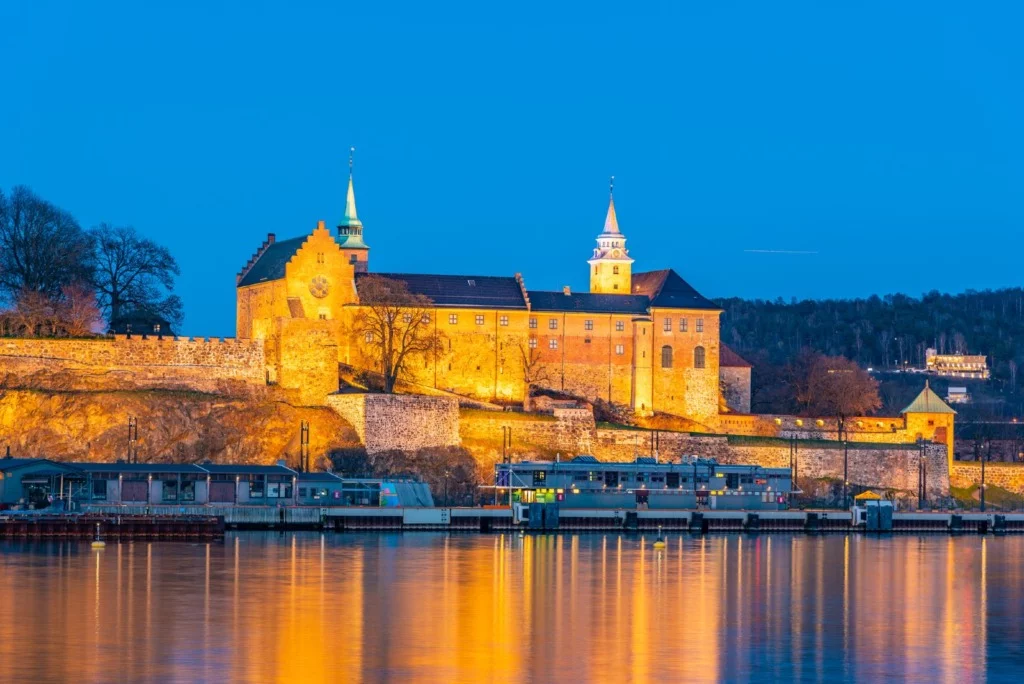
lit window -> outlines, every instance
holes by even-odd
[[[412,314],[408,313],[404,313],[406,314],[403,314],[403,322],[406,324],[410,324],[412,321]]]
[[[558,340],[553,338],[549,340],[549,349],[553,349],[553,350],[558,348]]]
[[[373,332],[366,332],[364,335],[364,339],[366,343],[372,343],[374,339],[374,335]]]
[[[477,325],[483,325],[484,323],[484,315],[476,315],[475,317],[475,321]]]
[[[550,319],[549,320],[549,329],[553,330],[558,328],[558,321],[556,318],[552,318]]]
[[[454,325],[458,323],[458,315],[456,314],[450,314],[449,317],[449,324]]]
[[[672,318],[665,317],[663,324],[663,332],[672,332]]]
[[[430,315],[426,313],[424,313],[421,318],[421,322],[425,324],[429,324],[430,322]]]
[[[694,350],[694,367],[700,369],[705,368],[705,349],[701,346],[697,346]]]
[[[702,318],[697,318],[699,319],[696,319],[695,331],[699,333],[703,332],[704,322]]]
[[[679,332],[688,332],[688,319],[684,318],[679,318]]]
[[[624,345],[622,344],[619,344],[615,345],[615,354],[618,355],[623,355],[624,353]]]
[[[536,349],[537,347],[537,342],[536,338],[531,337],[528,342],[529,348],[532,349]]]
[[[661,364],[662,368],[672,368],[673,362],[673,351],[671,346],[666,345],[661,348]]]
[[[531,329],[535,329],[538,327],[537,322],[537,318],[532,316],[529,320],[529,328]]]
[[[614,267],[613,265],[613,273],[614,275],[618,275],[619,273],[619,266],[615,265]]]
[[[586,319],[584,322],[584,329],[588,331],[594,330],[593,329],[593,320],[591,319]]]
[[[616,321],[615,326],[616,331],[620,332],[624,331],[624,321]]]
[[[509,322],[508,316],[506,315],[501,315],[499,321],[501,326],[508,326]]]

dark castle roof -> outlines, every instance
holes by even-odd
[[[566,294],[562,292],[540,291],[528,291],[532,311],[543,312],[573,312],[646,315],[649,304],[649,297],[642,295],[628,295],[577,293]]]
[[[284,278],[286,265],[304,243],[308,236],[299,237],[271,243],[263,252],[252,266],[244,275],[238,283],[238,287],[253,285],[266,281]]]
[[[751,364],[740,356],[733,350],[725,344],[720,344],[719,361],[720,367],[753,368]]]
[[[633,293],[645,295],[650,298],[652,307],[666,308],[703,309],[708,310],[721,311],[721,307],[700,295],[696,290],[672,269],[664,269],[656,271],[637,273],[632,276]]]
[[[406,274],[396,273],[355,273],[357,292],[361,281],[373,276],[404,282],[410,293],[428,297],[436,307],[461,307],[515,309],[526,309],[526,304],[519,281],[514,277],[462,275]]]

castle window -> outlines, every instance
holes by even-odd
[[[529,320],[529,328],[531,329],[535,329],[538,327],[537,322],[537,318],[532,316]]]
[[[618,285],[617,283],[613,285],[613,289],[617,290],[618,289]]]
[[[620,332],[624,331],[624,321],[616,321],[615,326],[616,331]]]
[[[705,368],[705,349],[701,346],[697,346],[694,350],[694,367],[700,369]]]
[[[530,349],[536,349],[537,347],[537,339],[532,337],[530,339],[529,337],[528,345]]]
[[[703,332],[704,325],[704,322],[702,318],[697,318],[696,321],[695,330],[699,333]]]
[[[157,323],[153,325],[153,332],[158,334],[161,330],[161,324]]]
[[[323,313],[320,313],[319,315],[319,319],[322,320],[327,320],[327,314]]]
[[[661,364],[662,368],[672,368],[673,362],[673,351],[672,346],[666,345],[661,348]]]
[[[364,341],[367,343],[372,343],[374,339],[374,333],[369,331],[367,331],[364,335]]]
[[[588,331],[594,330],[593,329],[593,320],[591,319],[586,319],[584,322],[584,329]]]
[[[598,269],[599,267],[595,265],[594,270],[594,274],[597,275],[598,273]]]
[[[508,326],[509,322],[508,316],[506,315],[501,315],[499,321],[501,326]]]
[[[688,332],[688,319],[684,318],[679,318],[679,332]]]
[[[325,256],[323,252],[318,252],[317,255],[317,263],[321,264],[325,263]]]
[[[411,324],[412,320],[412,316],[410,313],[406,313],[404,314],[403,315],[403,321],[406,325]]]
[[[555,338],[551,338],[553,339],[549,339],[549,349],[550,349],[554,350],[558,348],[558,340]]]
[[[663,328],[664,332],[672,332],[672,319],[666,316],[663,323]]]
[[[484,315],[479,315],[479,314],[475,316],[475,321],[477,325],[483,325],[484,323]]]
[[[624,353],[624,345],[622,344],[619,344],[615,345],[615,354],[618,355],[623,355]]]
[[[549,319],[549,329],[550,329],[554,330],[558,328],[558,322],[557,318],[553,318]]]
[[[614,275],[618,275],[619,273],[619,267],[618,265],[614,265],[613,268],[613,273]]]
[[[424,313],[421,317],[421,322],[424,324],[429,324],[430,322],[430,316],[428,313]]]
[[[450,314],[449,317],[449,324],[452,325],[456,325],[458,322],[458,315],[456,314]]]

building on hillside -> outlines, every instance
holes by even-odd
[[[988,379],[990,375],[986,356],[982,355],[938,354],[935,349],[929,347],[926,351],[926,370],[934,373],[940,376],[976,379]]]
[[[716,426],[721,401],[719,369],[719,307],[701,295],[677,273],[670,269],[635,273],[611,196],[605,222],[589,262],[590,290],[586,292],[529,290],[522,276],[372,273],[350,172],[345,214],[333,236],[322,221],[310,234],[279,242],[271,233],[237,276],[237,337],[265,340],[268,381],[301,391],[311,399],[337,390],[337,363],[369,372],[379,371],[379,360],[371,350],[373,341],[355,334],[355,320],[365,308],[363,288],[374,275],[404,282],[410,292],[431,299],[427,321],[442,343],[440,353],[413,358],[407,365],[407,382],[480,399],[511,403],[523,401],[527,390],[527,366],[533,385],[628,408],[642,416],[658,412],[684,416],[712,429]]]
[[[952,404],[966,404],[971,402],[971,396],[966,387],[962,386],[949,386],[947,389],[947,393],[946,402]]]
[[[727,409],[734,412],[743,413],[751,413],[751,377],[752,365],[723,343],[720,347],[720,377],[722,396]]]

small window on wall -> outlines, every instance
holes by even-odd
[[[403,322],[408,325],[412,322],[412,314],[408,313],[404,313],[406,314],[403,314]]]
[[[615,265],[614,267],[613,265],[613,273],[614,275],[618,275],[619,273],[619,266]]]
[[[374,340],[374,333],[372,332],[366,332],[364,335],[364,341],[367,343],[372,343]]]
[[[694,367],[700,369],[705,368],[705,349],[701,346],[697,346],[694,350]]]
[[[594,274],[597,275],[598,273],[598,266],[595,266],[594,269]]]
[[[483,325],[484,323],[484,315],[476,315],[475,318],[475,323],[478,325]]]
[[[625,331],[624,330],[624,321],[616,321],[615,326],[615,330],[619,332]]]
[[[550,319],[549,320],[549,329],[553,330],[558,328],[558,321],[556,318],[552,318]]]
[[[421,318],[421,322],[424,324],[429,324],[431,319],[430,318],[430,314],[424,313]]]
[[[665,317],[663,324],[663,332],[672,332],[672,318]]]
[[[679,318],[679,332],[688,332],[688,319],[684,318]]]
[[[584,329],[588,331],[592,331],[593,329],[593,320],[591,319],[586,319],[584,322]]]
[[[673,351],[672,346],[666,345],[661,348],[661,364],[662,368],[672,368],[673,362]]]
[[[556,339],[550,339],[549,342],[549,349],[555,350],[558,349],[558,340]]]
[[[450,314],[449,317],[449,324],[454,325],[458,324],[458,315],[456,314]]]
[[[613,289],[616,290],[618,289],[618,285],[617,283],[613,285]]]
[[[537,339],[531,337],[528,342],[528,345],[530,349],[536,349],[537,347]]]
[[[532,316],[529,320],[529,328],[531,329],[535,329],[538,327],[537,318]]]
[[[319,316],[319,320],[327,320],[327,314],[323,313],[320,313]]]
[[[624,353],[624,345],[622,344],[619,344],[615,345],[615,354],[618,355],[623,355]]]
[[[509,322],[509,319],[507,315],[503,315],[499,317],[499,322],[501,326],[508,326]]]
[[[703,332],[704,326],[704,320],[701,318],[696,319],[695,331],[699,333]]]

